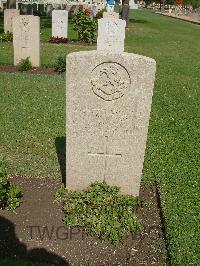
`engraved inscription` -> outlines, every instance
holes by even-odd
[[[102,99],[106,101],[112,101],[120,98],[124,95],[130,84],[130,77],[126,69],[122,66],[117,63],[113,62],[107,62],[99,65],[93,69],[92,73],[92,77],[91,81],[92,89],[95,94]]]
[[[88,155],[95,156],[103,156],[104,158],[104,180],[106,180],[107,165],[107,161],[108,157],[122,157],[122,154],[121,153],[111,154],[108,152],[108,136],[105,136],[106,141],[105,142],[105,147],[103,152],[99,152],[95,153],[88,152]]]

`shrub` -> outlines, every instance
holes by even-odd
[[[7,179],[7,169],[5,164],[1,159],[0,161],[0,208],[7,208],[12,210],[19,206],[20,204],[19,198],[22,195],[21,190],[19,186],[10,184],[10,183]]]
[[[137,218],[134,213],[135,208],[140,205],[140,201],[136,198],[119,194],[119,188],[115,186],[110,186],[103,182],[96,182],[91,184],[88,190],[80,192],[73,192],[69,191],[63,187],[60,188],[55,195],[55,202],[63,202],[63,208],[65,215],[64,220],[66,224],[72,226],[72,227],[77,226],[83,227],[90,235],[97,236],[103,240],[108,240],[115,244],[119,243],[124,238],[125,234],[129,232],[133,233],[139,229],[139,223]]]
[[[29,57],[25,58],[27,59],[22,59],[19,64],[18,66],[18,70],[21,71],[26,71],[32,68],[32,65],[29,59]]]
[[[11,32],[5,32],[7,33],[3,33],[0,37],[0,42],[12,42],[13,40],[13,33]]]
[[[87,9],[79,8],[77,12],[75,14],[72,19],[73,27],[74,30],[78,32],[78,36],[79,40],[88,43],[93,43],[96,41],[97,29],[97,19],[93,17],[92,12],[91,10]]]
[[[54,65],[55,72],[56,71],[60,73],[65,72],[66,70],[66,58],[61,56],[59,56],[56,60],[55,64]]]

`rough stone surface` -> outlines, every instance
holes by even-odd
[[[114,12],[108,13],[110,12],[103,12],[103,18],[112,18],[119,19],[119,13]]]
[[[10,31],[8,32],[13,32],[13,17],[18,16],[20,15],[20,11],[16,9],[5,9],[4,12],[4,32]]]
[[[66,140],[66,187],[72,190],[78,190],[85,189],[92,182],[97,180],[101,181],[105,179],[108,184],[120,186],[122,193],[138,196],[146,143],[153,90],[156,66],[155,62],[153,59],[138,55],[126,53],[115,53],[92,51],[88,52],[71,53],[67,57],[67,119],[66,123],[67,127]]]
[[[98,20],[98,31],[97,46],[97,50],[100,51],[124,52],[125,29],[126,23],[125,21],[121,19],[107,18],[103,18]]]
[[[32,66],[37,67],[40,65],[40,18],[36,16],[28,15],[24,15],[20,16],[14,17],[13,22],[13,34],[14,56],[14,65],[18,65],[21,59],[24,59],[28,57],[32,64]]]
[[[58,37],[67,38],[68,22],[68,11],[64,10],[53,10],[52,13],[52,37]]]

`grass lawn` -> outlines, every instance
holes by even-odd
[[[200,155],[199,139],[200,127],[200,113],[199,109],[200,93],[200,26],[151,13],[147,11],[130,11],[130,21],[129,30],[126,35],[125,50],[154,58],[157,63],[157,70],[152,109],[143,174],[143,183],[157,183],[160,188],[162,205],[165,219],[166,235],[171,265],[200,265],[200,247],[199,243],[200,227],[199,181],[200,169],[199,161]],[[11,167],[11,172],[19,175],[60,177],[60,171],[56,153],[55,140],[65,135],[65,79],[61,76],[37,76],[22,74],[6,74],[0,73],[0,119],[1,123],[0,132],[0,154],[5,157]],[[63,55],[76,50],[93,49],[95,47],[55,45],[42,43],[41,48],[42,65],[51,66],[58,55]],[[12,63],[12,44],[0,44],[0,63]],[[41,24],[46,28],[42,28],[41,40],[47,40],[50,36],[50,26],[49,21],[44,19]],[[70,25],[69,36],[76,37]]]

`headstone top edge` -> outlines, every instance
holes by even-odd
[[[116,52],[104,51],[90,50],[92,51],[87,51],[73,52],[67,55],[66,58],[66,59],[70,59],[76,57],[83,57],[91,55],[96,56],[94,55],[106,57],[110,55],[111,56],[118,56],[120,59],[120,57],[124,57],[128,56],[136,59],[141,59],[146,61],[150,63],[155,63],[156,65],[156,60],[152,58],[137,54],[125,52]]]

